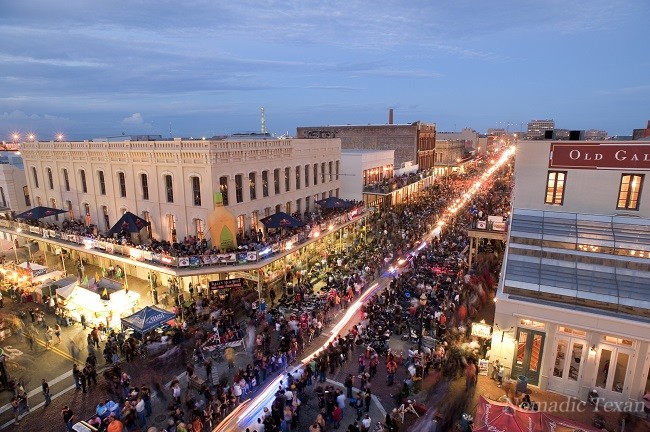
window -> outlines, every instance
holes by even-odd
[[[321,168],[320,166],[321,172],[321,183],[325,183],[325,179],[326,175],[325,170],[325,166],[326,166],[324,162],[322,163],[321,164]]]
[[[204,221],[201,219],[196,218],[198,219],[194,219],[195,234],[197,238],[197,239],[202,240],[204,239]]]
[[[290,169],[291,168],[287,167],[285,169],[285,191],[288,192],[290,191]]]
[[[278,168],[274,169],[274,193],[277,194],[275,195],[280,194],[280,169],[276,169]]]
[[[305,165],[304,170],[305,187],[309,187],[310,182],[309,181],[310,177],[309,176],[309,165]]]
[[[328,164],[329,182],[333,181],[333,162],[331,161],[329,161]]]
[[[314,164],[313,165],[313,184],[314,186],[318,184],[318,164],[316,163]]]
[[[166,195],[166,199],[168,203],[173,203],[174,201],[173,184],[172,176],[168,174],[164,176],[164,180]]]
[[[254,172],[250,172],[249,175],[249,191],[251,201],[256,199],[256,173]]]
[[[256,210],[251,213],[251,223],[250,228],[251,226],[251,232],[256,233],[259,229],[259,212]],[[256,235],[253,236],[256,238]]]
[[[50,190],[53,190],[54,188],[52,171],[51,168],[48,167],[46,171],[47,172],[48,184]]]
[[[51,208],[57,208],[57,203],[55,198],[51,198],[50,203]],[[59,219],[59,215],[57,214],[55,214],[54,217],[57,222]]]
[[[118,180],[120,193],[120,197],[126,197],[127,195],[126,186],[125,173],[123,172],[118,172]],[[173,194],[172,196],[172,200],[167,202],[173,202]]]
[[[149,211],[143,211],[142,214],[143,219],[149,223],[146,227],[148,235],[149,239],[150,238],[152,237],[152,233],[151,216]]]
[[[108,208],[107,206],[102,206],[102,212],[104,221],[104,225],[106,230],[110,230],[111,227],[110,222]]]
[[[42,206],[42,200],[40,196],[37,196],[36,198],[36,202],[38,206]]]
[[[639,210],[639,201],[641,193],[644,176],[645,175],[623,174],[621,178],[618,200],[617,209],[630,210]]]
[[[72,201],[68,200],[66,202],[66,207],[68,212],[68,216],[70,220],[74,220],[74,212],[72,204]]]
[[[35,167],[32,167],[32,172],[33,180],[35,188],[39,188],[39,184],[37,171]]]
[[[547,187],[546,191],[545,204],[558,205],[563,205],[564,191],[565,182],[566,176],[566,172],[553,171],[549,171],[547,179]]]
[[[67,169],[63,169],[63,173],[64,185],[66,191],[70,191],[70,187],[68,170]]]
[[[141,173],[140,176],[142,192],[142,199],[145,200],[149,200],[148,178],[148,175],[145,173]]]
[[[7,207],[6,203],[6,199],[5,195],[4,190],[1,186],[0,189],[0,198],[2,207]]]
[[[310,209],[310,198],[308,195],[305,199],[305,212],[308,212]]]
[[[271,212],[271,208],[270,207],[266,207],[264,210],[264,217],[266,217],[270,216]]]
[[[268,197],[269,195],[268,172],[269,174],[268,170],[264,170],[262,173],[262,185],[263,197]]]
[[[220,191],[222,195],[222,199],[224,207],[225,206],[227,206],[229,202],[228,199],[228,177],[226,176],[222,176],[219,181],[220,185]]]
[[[24,186],[23,189],[23,193],[25,201],[25,205],[28,207],[31,206],[31,202],[29,192],[29,190],[27,186]]]
[[[301,184],[300,175],[301,166],[296,166],[295,169],[295,184],[296,190],[299,190],[301,188]]]
[[[238,236],[242,236],[244,235],[245,223],[245,215],[239,215],[237,218],[237,234]]]
[[[337,160],[335,163],[335,170],[336,180],[339,180],[339,171],[340,161]]]
[[[243,182],[242,175],[238,173],[235,177],[235,184],[236,202],[239,203],[243,202]]]
[[[302,201],[299,197],[296,201],[296,211],[299,215],[301,212],[301,201]]]
[[[88,192],[86,178],[85,170],[81,169],[83,170],[80,170],[80,178],[82,187],[82,191],[83,193],[87,193]]]
[[[285,213],[291,215],[291,210],[292,206],[291,205],[291,201],[287,201],[285,205]]]
[[[201,199],[201,195],[200,180],[198,176],[192,176],[191,178],[190,176],[191,182],[192,194],[193,200],[193,204],[196,206],[201,206],[202,202]]]
[[[169,214],[167,216],[167,220],[169,231],[169,238],[172,243],[176,243],[177,239],[176,220],[176,219],[175,215]]]
[[[91,224],[92,222],[92,220],[90,212],[90,207],[88,203],[84,203],[83,206],[84,210],[85,222],[87,226]]]
[[[99,172],[98,170],[98,177],[99,183],[100,195],[106,195],[106,189],[104,172],[100,170]]]
[[[281,205],[279,204],[278,203],[275,207],[275,213],[278,213],[282,211],[281,209]]]

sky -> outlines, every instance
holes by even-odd
[[[92,1],[84,0],[0,0],[0,139],[10,141],[13,133],[33,133],[41,140],[52,140],[61,132],[67,141],[140,134],[182,137],[206,137],[261,129],[260,109],[264,107],[267,128],[270,133],[295,135],[297,126],[388,123],[388,108],[394,109],[395,123],[436,122],[439,131],[453,131],[468,127],[484,133],[489,128],[524,130],[529,119],[555,119],[557,129],[604,129],[611,135],[631,135],[633,128],[644,128],[650,117],[650,3],[646,0],[388,0],[289,0],[283,1],[169,0]]]

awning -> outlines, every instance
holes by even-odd
[[[293,228],[300,227],[304,226],[304,223],[292,216],[286,213],[282,212],[278,212],[274,214],[259,220],[267,228]]]
[[[36,220],[46,217],[60,214],[68,212],[65,210],[47,207],[39,206],[19,214],[15,216],[15,219],[19,219]]]
[[[121,233],[119,232],[124,231],[131,233],[137,233],[144,228],[151,224],[144,219],[132,213],[127,211],[122,216],[110,230],[108,231],[107,235],[110,236],[113,234]]]
[[[127,327],[132,329],[136,332],[142,334],[146,333],[162,325],[175,318],[176,314],[154,306],[146,306],[146,307],[130,316],[121,319],[122,327]]]

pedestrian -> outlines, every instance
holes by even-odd
[[[76,390],[80,390],[81,389],[80,372],[77,365],[76,362],[73,366],[72,372],[75,383]]]
[[[57,322],[54,327],[54,333],[57,338],[57,344],[58,344],[62,342],[61,333],[61,327]]]
[[[357,413],[356,420],[360,421],[362,417],[363,411],[363,402],[364,404],[363,394],[359,391],[356,396],[355,403],[356,415]]]
[[[83,330],[86,330],[87,326],[87,320],[84,314],[81,314],[80,317],[80,321],[83,327]]]
[[[364,396],[365,402],[365,412],[368,413],[370,408],[372,394],[369,388],[366,388]]]
[[[367,413],[362,421],[362,426],[361,430],[364,432],[366,432],[370,430],[370,427],[372,423],[372,421],[368,414]]]
[[[64,422],[68,432],[72,432],[73,430],[73,422],[74,414],[72,410],[66,405],[62,408],[61,414]]]
[[[147,386],[143,385],[142,384],[140,393],[144,402],[145,406],[145,416],[147,417],[151,416],[152,412],[151,396],[151,392],[149,388]]]
[[[83,393],[87,393],[88,384],[88,377],[86,374],[84,369],[80,369],[82,370],[79,370],[79,378]]]
[[[146,428],[146,408],[144,399],[140,396],[138,399],[135,407],[137,422],[140,429],[143,430]]]
[[[12,409],[14,416],[14,422],[17,426],[18,425],[20,424],[19,417],[19,403],[18,399],[16,396],[12,397],[11,402]]]
[[[343,412],[341,408],[337,405],[334,409],[332,413],[332,418],[335,425],[335,429],[339,429],[341,420],[343,416]]]
[[[46,327],[46,331],[45,329],[44,335],[46,347],[49,350],[52,346],[53,333],[54,333],[51,327],[47,326]]]
[[[42,390],[44,397],[45,401],[44,402],[44,406],[47,407],[51,402],[51,398],[49,386],[45,379],[42,379]]]

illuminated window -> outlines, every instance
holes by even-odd
[[[198,219],[194,219],[194,224],[196,237],[200,240],[203,240],[205,236],[204,235],[204,221],[201,219],[196,218]]]
[[[528,319],[521,319],[519,323],[520,326],[525,327],[539,329],[544,329],[545,327],[545,323],[532,320]]]
[[[627,346],[631,347],[633,345],[633,341],[629,339],[626,339],[613,336],[606,335],[602,338],[607,342],[619,345]]]
[[[228,205],[228,177],[226,176],[222,176],[219,181],[220,183],[220,190],[222,197],[223,205],[226,206]]]
[[[74,220],[74,212],[72,202],[69,200],[67,200],[66,203],[66,207],[68,212],[68,216],[70,220]]]
[[[567,334],[574,335],[580,337],[586,337],[586,333],[585,331],[577,330],[572,328],[561,326],[558,329],[559,332]]]
[[[644,177],[643,175],[623,174],[621,178],[618,200],[617,209],[632,210],[639,210],[639,201]]]
[[[50,203],[51,207],[53,208],[57,208],[57,203],[55,198],[51,198]],[[54,217],[57,222],[59,219],[59,215],[57,214],[55,214]]]
[[[549,171],[547,179],[547,187],[546,191],[545,204],[559,205],[563,205],[564,193],[564,189],[566,176],[566,172],[553,171]]]

